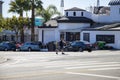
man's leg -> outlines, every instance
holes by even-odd
[[[58,49],[56,49],[56,54],[58,54]]]
[[[63,56],[65,54],[63,48],[61,49]]]

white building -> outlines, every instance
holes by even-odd
[[[79,8],[74,7],[74,8],[69,9],[65,10],[65,16],[63,17],[58,18],[53,20],[51,20],[47,22],[45,27],[40,27],[39,30],[39,35],[38,40],[44,42],[42,43],[47,43],[51,41],[59,41],[61,37],[65,39],[67,41],[83,40],[88,41],[92,43],[93,43],[100,40],[106,41],[108,45],[110,45],[114,47],[115,48],[120,49],[120,35],[119,37],[120,31],[120,0],[111,0],[109,3],[110,7],[110,11],[107,12],[109,13],[99,14],[95,14]]]

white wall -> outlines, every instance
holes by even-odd
[[[39,41],[43,42],[42,41],[42,29],[39,28],[38,40]]]
[[[115,35],[115,43],[113,44],[107,44],[111,46],[112,46],[117,49],[120,49],[120,35],[119,37],[120,31],[82,31],[81,36],[81,40],[83,40],[83,33],[90,33],[90,43],[92,43],[96,42],[96,35],[100,34],[101,35]]]
[[[90,27],[90,24],[88,23],[61,23],[57,24],[59,25],[59,30],[64,30],[69,29],[67,30],[74,29],[81,29],[85,28]]]
[[[113,22],[120,22],[120,5],[118,5],[114,6],[116,5],[110,7],[111,12],[110,10],[110,14],[112,21]]]
[[[99,23],[111,23],[112,21],[110,15],[101,15],[103,14],[99,15],[93,14],[92,16],[92,20]]]
[[[84,12],[84,17],[86,17],[92,19],[92,13],[90,12],[86,12],[88,11]]]
[[[65,17],[67,12],[68,12],[68,16],[70,17],[84,17],[91,18],[92,13],[87,11],[69,11],[65,11]],[[73,13],[76,12],[76,16],[73,16]],[[80,14],[83,12],[83,16]]]
[[[38,41],[42,41],[42,30],[44,30],[44,34],[48,34],[48,36],[44,36],[45,38],[44,38],[44,43],[50,42],[49,41],[59,41],[60,40],[60,32],[62,32],[62,31],[67,30],[65,32],[67,32],[68,31],[69,32],[69,30],[71,30],[74,31],[77,30],[77,32],[80,32],[82,28],[83,29],[83,28],[89,27],[91,25],[87,23],[59,23],[59,27],[58,28],[39,28]],[[52,31],[53,36],[51,34],[48,33]],[[49,35],[51,35],[52,37],[50,37],[48,38]],[[54,32],[54,35],[53,32]],[[70,31],[70,32],[72,32]],[[46,33],[46,32],[48,32]],[[54,37],[53,37],[54,36]],[[46,38],[47,37],[47,38]]]
[[[58,41],[59,40],[59,36],[60,34],[57,29],[58,28],[39,28],[38,41],[41,41],[42,42],[42,30],[44,30],[44,42],[42,43],[45,43],[45,44],[51,41]]]

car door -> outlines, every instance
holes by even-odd
[[[79,46],[79,42],[75,42],[72,44],[72,48],[74,51],[78,50]]]

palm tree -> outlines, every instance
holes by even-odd
[[[28,6],[28,2],[27,1],[29,0],[13,0],[15,1],[11,1],[9,5],[10,5],[9,13],[10,12],[16,13],[20,15],[20,17],[23,17],[23,12],[28,10],[28,7],[25,6]],[[21,34],[21,42],[24,42],[24,28],[23,30],[24,26],[21,26],[21,30],[20,28],[21,32],[20,30]]]
[[[5,26],[4,27],[5,23],[5,20],[2,16],[1,14],[0,17],[0,33],[2,31]]]
[[[32,13],[31,18],[32,16],[32,20],[31,31],[31,41],[35,41],[35,34],[34,29],[35,23],[34,25],[35,19],[35,9],[43,9],[42,2],[41,0],[32,0],[31,4],[32,6],[31,7]]]
[[[11,1],[9,5],[10,5],[9,13],[10,12],[16,13],[23,17],[23,12],[25,8],[25,1],[23,0],[13,0],[15,1]]]
[[[26,12],[30,10],[32,10],[32,19],[31,32],[31,40],[34,41],[35,40],[34,35],[34,16],[35,18],[34,14],[34,10],[39,8],[42,9],[42,1],[40,0],[14,0],[16,1],[11,1],[10,6],[9,12],[12,12],[17,13],[21,16],[23,17],[23,12],[26,11]],[[24,32],[22,28],[21,31],[21,41],[24,42]],[[20,27],[23,28],[23,27],[24,26]]]
[[[51,19],[52,17],[52,16],[56,15],[60,15],[60,11],[59,13],[57,9],[54,5],[50,5],[46,8],[48,9],[44,9],[40,10],[42,9],[37,9],[36,12],[36,16],[40,15],[42,17],[45,19],[45,22]]]

